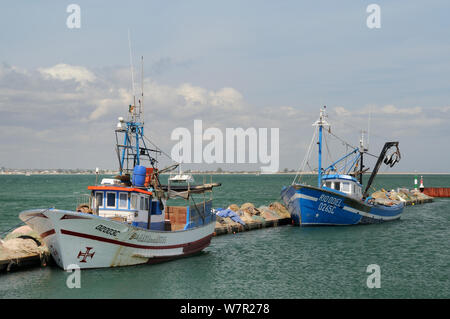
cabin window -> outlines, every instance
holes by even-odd
[[[334,189],[336,190],[340,190],[340,184],[342,183],[338,182],[334,182]]]
[[[331,188],[332,187],[332,183],[330,182],[326,182],[326,187]]]
[[[131,196],[131,201],[130,206],[131,206],[130,208],[134,210],[138,209],[137,208],[137,195],[133,194]]]
[[[112,192],[107,192],[106,205],[108,207],[116,207],[116,193]]]
[[[96,207],[102,207],[103,205],[103,192],[97,192],[96,191],[95,198],[96,204],[95,202]]]
[[[350,192],[350,184],[347,182],[343,182],[342,184],[341,191],[348,193]]]
[[[119,193],[119,208],[123,209],[127,209],[128,207],[128,194],[126,193]]]
[[[145,199],[145,209],[144,207],[145,211],[147,211],[149,210],[149,199],[147,196]]]
[[[144,210],[145,208],[144,199],[145,201],[144,197],[141,196],[140,199],[140,210]]]

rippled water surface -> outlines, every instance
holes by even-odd
[[[154,265],[135,266],[107,269],[85,270],[81,272],[81,289],[68,289],[66,283],[69,274],[56,267],[39,268],[0,274],[0,298],[446,298],[450,297],[450,199],[436,199],[433,203],[407,207],[400,221],[377,225],[334,227],[302,228],[290,226],[263,229],[237,234],[214,237],[210,246],[202,253],[196,256]],[[6,230],[20,222],[17,216],[21,209],[55,207],[65,209],[74,209],[78,195],[86,192],[87,185],[95,183],[95,176],[69,175],[51,176],[0,176],[0,231]],[[212,180],[223,183],[214,193],[214,207],[224,207],[234,203],[253,202],[257,207],[278,200],[281,187],[292,183],[293,175],[215,175]],[[406,186],[412,188],[413,176],[403,175],[380,175],[376,184],[387,189]],[[366,270],[369,264],[378,264],[381,270],[381,289],[369,289],[365,283],[369,274]],[[450,175],[423,176],[428,186],[450,186]]]

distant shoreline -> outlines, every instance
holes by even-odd
[[[35,175],[96,175],[96,172],[49,172],[17,171],[12,172],[0,172],[0,175],[26,175],[30,176]],[[185,174],[198,175],[296,175],[296,172],[284,172],[270,173],[248,172],[207,172],[209,171],[202,172],[197,172],[185,172]],[[426,172],[379,172],[377,175],[437,175],[450,175],[450,172],[445,173],[439,172],[440,173]],[[105,171],[98,174],[101,175],[116,175],[119,173],[115,171]],[[303,173],[303,175],[317,175],[317,173],[312,173]],[[170,175],[170,173],[164,173],[160,175]],[[365,176],[369,176],[371,174],[366,172]]]

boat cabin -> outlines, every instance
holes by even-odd
[[[162,231],[186,230],[192,228],[211,222],[213,217],[210,213],[212,209],[212,200],[203,201],[193,205],[181,206],[166,206],[166,200],[162,199],[161,201],[152,196],[151,191],[133,186],[124,186],[119,180],[113,179],[103,179],[101,185],[91,186],[87,187],[91,192],[89,204],[82,204],[76,211],[91,213],[103,217],[130,224],[133,226],[148,229]],[[196,188],[192,189],[195,193]],[[85,210],[80,208],[88,208]]]
[[[335,174],[337,175],[323,175],[321,181],[322,179],[322,187],[333,191],[337,191],[347,196],[351,196],[360,199],[362,198],[362,186],[353,176],[347,175]]]
[[[126,222],[138,227],[147,228],[150,220],[150,229],[157,230],[164,230],[164,216],[163,212],[164,208],[161,202],[152,198],[152,192],[138,188],[120,185],[118,181],[107,180],[103,179],[102,185],[88,187],[91,192],[91,209],[99,216],[113,219],[119,221]]]

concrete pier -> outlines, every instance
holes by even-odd
[[[274,202],[266,206],[261,206],[257,208],[251,203],[245,203],[240,206],[233,204],[228,207],[227,211],[231,213],[230,217],[220,217],[220,212],[218,213],[214,235],[234,234],[235,233],[270,227],[275,227],[290,224],[291,220],[290,215],[286,208],[280,202]]]
[[[291,218],[281,218],[279,219],[269,220],[262,222],[256,222],[243,225],[239,224],[226,225],[222,225],[215,228],[214,236],[229,234],[234,234],[240,232],[248,231],[258,229],[281,226],[291,224]]]
[[[47,265],[47,261],[49,261],[51,256],[48,252],[45,257],[41,255],[36,253],[18,254],[2,256],[4,252],[0,252],[0,272],[5,271],[9,272],[9,271],[21,268],[30,267],[41,266],[45,267]],[[43,261],[46,260],[46,262]]]
[[[50,253],[47,247],[42,242],[38,235],[32,231],[32,229],[28,226],[23,226],[16,229],[6,236],[5,239],[0,242],[0,271],[9,271],[20,268],[35,266],[46,266],[51,259]]]

